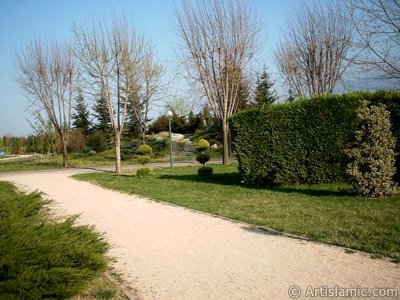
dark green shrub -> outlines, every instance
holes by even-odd
[[[148,145],[144,144],[140,146],[139,147],[137,150],[137,154],[142,155],[151,155],[152,153],[152,148]]]
[[[210,148],[210,145],[208,141],[204,139],[200,139],[197,143],[196,148],[197,151],[202,152]]]
[[[334,182],[343,180],[345,176],[346,157],[343,152],[347,143],[351,139],[353,134],[352,125],[355,119],[355,108],[358,102],[356,98],[345,99],[340,96],[330,96],[298,101],[279,105],[274,105],[251,109],[237,114],[231,119],[231,125],[233,140],[233,147],[239,162],[239,169],[245,182],[253,184],[284,184]]]
[[[150,169],[146,167],[141,168],[137,169],[136,174],[139,177],[144,177],[149,175],[150,173]]]
[[[144,165],[151,162],[151,158],[149,156],[145,155],[138,157],[137,162],[140,164]]]
[[[210,155],[205,153],[200,153],[202,154],[198,154],[196,158],[197,161],[204,166],[206,162],[207,163],[210,159]]]
[[[204,166],[200,168],[199,167],[198,172],[199,176],[202,176],[207,177],[212,175],[213,173],[213,169],[212,167]]]
[[[88,137],[87,144],[88,147],[93,150],[97,152],[97,153],[105,151],[107,148],[107,143],[105,134],[101,131],[96,131]]]
[[[163,139],[158,137],[149,137],[147,140],[147,145],[148,145],[152,148],[152,152],[153,156],[158,157],[164,157],[168,149],[168,146],[167,139]]]
[[[86,288],[89,281],[97,277],[106,270],[107,260],[104,255],[108,248],[103,236],[93,231],[91,227],[84,225],[77,225],[75,221],[77,217],[70,217],[62,222],[56,222],[50,221],[43,217],[41,211],[49,202],[42,199],[38,193],[34,193],[27,195],[17,195],[11,185],[7,183],[0,183],[0,230],[1,234],[0,243],[0,299],[68,299],[81,292]]]
[[[395,160],[395,151],[394,153],[395,141],[391,130],[390,117],[390,112],[386,110],[385,106],[381,104],[377,106],[374,105],[370,106],[368,101],[362,101],[357,113],[357,129],[355,133],[355,140],[351,148],[345,151],[350,159],[349,163],[346,170],[350,178],[354,191],[363,196],[370,196],[374,197],[391,195],[395,193],[395,186],[393,179],[395,172],[394,164]]]

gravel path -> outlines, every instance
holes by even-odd
[[[0,180],[12,181],[20,188],[26,191],[39,190],[55,201],[52,206],[55,212],[62,215],[81,214],[80,222],[95,225],[99,231],[105,232],[108,240],[113,246],[109,254],[117,258],[114,267],[123,274],[128,283],[139,291],[139,296],[143,299],[290,299],[288,292],[289,287],[294,285],[300,288],[302,292],[300,299],[319,293],[327,292],[326,288],[346,288],[350,287],[369,288],[395,288],[400,292],[400,266],[383,260],[375,260],[364,254],[346,254],[343,248],[331,246],[261,231],[240,223],[230,221],[182,208],[155,202],[144,198],[107,190],[89,183],[74,180],[68,176],[84,170],[63,170],[28,173],[0,174]],[[322,288],[318,291],[312,291],[311,287],[317,289]],[[297,293],[296,287],[290,291]]]

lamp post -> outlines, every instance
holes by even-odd
[[[172,133],[171,124],[173,113],[171,110],[168,110],[167,115],[168,113],[169,125],[169,132],[170,148],[170,168],[174,167],[173,166],[173,154],[172,137]]]

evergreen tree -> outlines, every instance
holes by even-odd
[[[258,78],[256,84],[256,88],[254,100],[256,105],[267,104],[272,104],[277,98],[276,92],[273,88],[273,87],[275,83],[274,82],[270,80],[269,75],[265,67],[263,71],[261,74]]]
[[[131,100],[132,101],[128,101],[126,125],[125,124],[126,130],[124,136],[127,138],[139,138],[141,137],[141,133],[140,129],[141,125],[135,113],[135,108],[134,106],[137,101]],[[132,95],[132,97],[137,97],[137,95]]]
[[[236,111],[240,111],[248,107],[249,106],[250,98],[250,86],[248,82],[244,77],[243,74],[242,76],[238,91],[237,106]]]
[[[93,114],[93,115],[97,121],[93,125],[94,132],[95,131],[102,131],[106,139],[110,144],[111,140],[111,134],[112,130],[111,125],[111,120],[109,115],[107,103],[104,98],[105,97],[100,97],[96,99],[96,102],[93,108],[94,113]]]
[[[87,138],[88,134],[89,136],[91,124],[89,117],[89,112],[83,96],[81,92],[79,92],[79,94],[77,98],[76,99],[76,105],[74,108],[75,111],[72,116],[74,128],[79,129],[81,129],[84,134]]]

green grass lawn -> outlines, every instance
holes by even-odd
[[[65,299],[84,291],[93,280],[97,280],[107,267],[107,260],[105,256],[108,246],[101,234],[94,232],[89,226],[78,226],[74,224],[75,217],[71,217],[62,222],[53,222],[48,220],[43,213],[43,206],[47,203],[36,193],[21,195],[17,193],[12,185],[0,181],[0,299]]]
[[[39,170],[57,169],[62,168],[62,161],[63,163],[62,155],[53,156],[24,158],[21,159],[0,161],[0,172],[28,171]],[[94,155],[90,155],[86,153],[73,153],[69,154],[69,166],[73,168],[80,168],[102,166],[115,165],[115,156],[113,150],[108,150]],[[185,161],[195,161],[194,156],[174,156],[174,162]],[[136,159],[128,158],[126,160],[122,160],[120,164],[125,165],[136,164]],[[169,162],[169,156],[166,157],[153,159],[152,162]]]
[[[62,155],[57,155],[53,157],[51,156],[20,159],[4,161],[0,161],[0,172],[24,171],[39,170],[53,169],[62,168],[62,161],[63,163]],[[69,161],[69,167],[93,167],[98,166],[111,165],[115,164],[114,154],[111,149],[97,154],[92,156],[88,154],[82,153],[72,153],[68,155]],[[133,160],[122,162],[123,163],[133,163]]]
[[[249,187],[241,184],[236,165],[222,166],[214,165],[214,175],[210,178],[202,178],[197,175],[197,167],[179,167],[172,169],[162,169],[153,171],[153,175],[148,177],[140,178],[130,174],[118,175],[111,173],[76,174],[75,178],[90,181],[108,188],[149,197],[155,200],[162,201],[238,220],[258,226],[271,228],[280,231],[306,237],[312,240],[338,245],[371,253],[376,257],[383,256],[388,257],[400,262],[400,196],[381,199],[372,199],[355,197],[347,195],[346,191],[349,187],[345,184],[330,184],[266,187]]]

